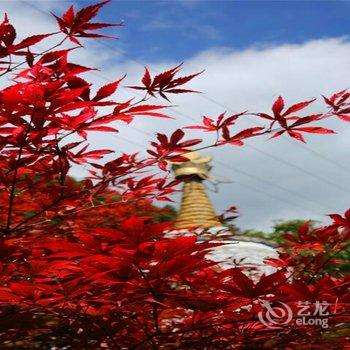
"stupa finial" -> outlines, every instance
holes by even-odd
[[[203,181],[211,178],[210,173],[211,168],[210,163],[213,157],[209,156],[201,157],[198,152],[190,152],[185,154],[185,157],[189,159],[181,163],[173,163],[172,168],[176,178],[184,180],[183,192],[180,211],[175,222],[175,228],[179,229],[183,229],[191,227],[200,227],[205,228],[218,227],[222,226],[218,219],[212,204],[204,188]]]
[[[200,179],[205,180],[209,179],[210,177],[209,173],[212,167],[209,164],[212,159],[212,156],[201,157],[199,153],[195,151],[187,153],[184,155],[188,160],[181,163],[173,163],[172,167],[176,178],[193,177],[198,176]]]

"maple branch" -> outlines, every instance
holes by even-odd
[[[43,55],[48,52],[51,51],[60,46],[65,42],[68,37],[66,35],[60,42],[49,48],[37,54],[34,54],[33,57],[36,58]],[[21,62],[12,67],[9,67],[7,70],[0,74],[0,78],[8,73],[13,71],[20,67],[26,63],[26,61],[22,61],[24,62]],[[55,32],[57,33],[52,33],[53,35],[60,34],[60,32]]]
[[[193,327],[190,329],[185,329],[173,330],[165,332],[160,333],[154,333],[148,337],[144,339],[130,348],[130,350],[135,350],[155,337],[160,336],[164,337],[164,336],[189,333],[190,332],[195,332],[199,330],[204,330],[210,328],[240,323],[253,320],[254,318],[250,317],[246,319],[235,320],[227,322],[214,323],[206,325],[202,325]]]
[[[318,268],[308,282],[309,283],[313,282],[317,276],[316,274],[324,267],[326,266],[329,261],[330,261],[340,253],[342,252],[349,247],[350,247],[350,242],[348,242],[348,243],[344,245],[339,249],[330,255]],[[345,241],[349,239],[345,236],[340,242],[337,242],[337,244],[341,244],[345,242]]]
[[[143,331],[147,337],[146,338],[151,340],[149,340],[156,349],[157,345],[154,343],[153,338],[153,334],[150,334],[147,330],[146,326],[145,326],[139,321],[137,316],[134,317],[134,318],[139,326]]]
[[[9,230],[8,231],[12,233],[13,233],[19,230],[22,225],[30,221],[44,213],[46,211],[56,206],[63,198],[59,198],[55,200],[50,204],[31,216],[30,216],[19,223]],[[39,223],[34,223],[32,226],[37,225]],[[22,229],[25,229],[31,226],[28,226],[27,226]]]
[[[64,188],[66,177],[63,170],[62,155],[61,150],[58,145],[58,143],[56,143],[56,150],[58,155],[59,161],[60,175],[60,179],[59,179],[61,187],[60,192],[60,197],[63,198],[64,196]]]
[[[154,161],[150,163],[145,163],[148,159],[141,160],[136,164],[134,169],[131,170],[120,175],[110,177],[97,184],[90,189],[98,188],[115,180],[119,178],[124,177],[135,172],[154,165],[163,158],[161,157],[158,159],[154,159]],[[12,231],[16,231],[19,227],[44,213],[44,212],[58,204],[61,200],[65,199],[69,199],[78,194],[71,195],[65,198],[62,194],[63,188],[61,190],[61,198],[54,201],[49,205],[44,208],[38,212],[27,218],[14,227]],[[197,148],[193,151],[200,151],[211,148],[221,146],[217,139],[214,144],[209,145]],[[62,141],[66,137],[78,131],[79,127],[66,134],[57,140],[56,149],[58,146],[58,142]],[[260,136],[269,133],[274,132],[282,129],[278,128],[280,129],[270,130],[248,136],[251,137]],[[173,158],[184,155],[188,153],[193,152],[192,151],[186,151],[172,156],[168,156],[167,159],[171,160]],[[60,157],[60,161],[61,171],[62,169],[62,161]],[[41,151],[50,146],[51,145],[46,145]],[[75,213],[73,212],[68,214],[70,215]],[[155,309],[154,315],[157,311]]]
[[[154,165],[165,156],[161,156],[161,157],[150,162],[147,163],[147,159],[142,160],[135,164],[135,168],[129,170],[129,172],[126,172],[120,175],[110,177],[97,184],[93,186],[90,190],[97,189],[102,186],[116,180],[116,179],[124,177],[135,172]],[[55,201],[49,205],[38,212],[27,218],[14,227],[14,231],[24,224],[28,222],[34,218],[40,216],[44,212],[58,204],[61,200],[65,199],[69,199],[78,194],[71,195],[64,199],[63,193],[62,193],[65,189],[61,188],[61,198]],[[247,138],[260,136],[274,132],[277,132],[284,129],[280,128],[277,129],[265,130],[265,131],[248,136]],[[199,147],[193,150],[194,151],[200,151],[211,148],[221,146],[217,139],[215,143],[210,145]],[[56,140],[57,142],[55,147],[57,148],[60,141],[77,131],[84,126],[80,126]],[[171,160],[173,158],[184,155],[188,153],[193,152],[191,151],[182,152],[172,156],[167,156],[167,160]],[[59,155],[59,161],[61,169],[61,186],[62,184],[62,160]],[[51,145],[47,144],[41,151],[43,151]],[[12,212],[13,199],[11,203],[11,210]],[[136,102],[141,104],[142,100]],[[75,213],[73,212],[68,214],[70,215]],[[5,232],[9,230],[8,226]],[[292,277],[293,276],[289,276],[287,280]],[[92,121],[87,124],[88,125],[94,121]],[[17,167],[16,169],[16,175],[17,173]],[[86,210],[84,207],[82,210]],[[323,114],[326,115],[327,113]]]
[[[18,154],[14,167],[14,173],[12,179],[10,194],[9,199],[9,204],[7,217],[7,221],[5,231],[3,235],[9,233],[11,224],[13,208],[14,204],[17,179],[18,172],[25,142],[28,134],[31,127],[31,121],[30,121],[27,126],[26,130],[23,136],[22,141],[19,147]]]
[[[184,334],[186,333],[209,329],[216,327],[232,325],[239,323],[245,324],[245,323],[253,321],[258,321],[254,314],[250,317],[242,319],[226,321],[217,323],[213,323],[205,325],[201,325],[193,327],[190,329],[181,329],[164,332],[160,334],[155,333],[144,339],[129,349],[131,350],[135,350],[147,342],[152,338],[159,336],[169,336],[179,334]],[[334,312],[329,316],[335,317],[345,315],[347,314],[347,311],[343,311],[341,312]],[[276,330],[273,328],[262,329],[258,332],[273,332]],[[285,328],[290,328],[292,324],[283,324],[282,326]],[[291,319],[296,319],[300,317],[299,315],[293,315]],[[232,329],[230,329],[229,332],[232,332]]]
[[[155,300],[157,299],[157,293],[149,281],[147,277],[144,273],[141,267],[137,264],[135,264],[139,272],[146,283],[148,287],[150,293]],[[160,332],[159,327],[158,317],[159,317],[158,313],[158,309],[156,303],[152,303],[152,312],[154,323],[155,332],[158,333]]]

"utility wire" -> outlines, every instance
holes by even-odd
[[[297,144],[299,148],[302,148],[308,152],[314,155],[328,163],[336,166],[339,168],[348,172],[350,171],[350,167],[347,167],[325,156],[319,152],[312,149],[306,145],[304,144],[298,143],[294,143],[292,140],[284,138],[283,140],[288,140],[288,142],[293,142],[293,144]],[[233,109],[233,108],[216,100],[205,94],[201,94],[200,97],[215,104],[220,107],[232,113],[236,113]],[[263,126],[264,125],[260,123],[252,120],[250,118],[246,118],[251,124],[256,126],[257,125]],[[188,64],[191,66],[195,69],[199,69],[192,64]]]
[[[342,192],[346,192],[350,193],[350,189],[344,187],[330,180],[320,176],[308,171],[301,167],[269,152],[260,149],[252,145],[246,144],[247,147],[252,149],[257,152],[269,157],[277,162],[284,164],[296,169],[301,172],[318,180],[319,181],[327,183],[329,185],[333,186]],[[300,147],[304,149],[323,160],[331,164],[339,167],[339,168],[348,172],[350,169],[349,169],[326,157],[321,155],[320,153],[309,148],[307,148],[303,145],[297,144],[299,148]],[[229,110],[234,113],[231,108],[222,104],[203,94],[200,94],[201,97],[206,99],[216,104]],[[175,109],[174,113],[188,119],[197,121],[195,119]],[[124,54],[124,56],[136,63],[143,66],[142,64],[128,55]],[[100,44],[109,48],[114,48],[102,41],[99,41]],[[255,125],[259,124],[252,121],[249,121]]]
[[[231,169],[248,177],[250,177],[293,195],[301,198],[310,202],[315,203],[319,206],[319,203],[308,198],[298,193],[264,179],[258,177],[247,172],[228,165],[228,164],[215,160],[215,163],[219,164],[224,167]],[[308,171],[274,155],[250,145],[246,145],[254,150],[282,163],[295,168],[304,173],[317,179],[328,183],[343,191],[349,192],[349,190],[335,183],[318,176]],[[245,183],[244,186],[253,190],[264,194],[264,195],[274,199],[300,208],[300,204],[295,203],[272,195],[270,193],[254,187]],[[116,48],[102,41],[98,41],[98,43],[112,50],[117,51],[125,57],[143,67],[144,65],[127,54],[118,48]],[[133,141],[121,136],[112,135],[113,138],[120,139],[130,144],[144,148],[145,146],[140,143]],[[208,96],[200,95],[209,101],[229,110],[231,110],[231,108],[216,101]],[[48,15],[47,13],[36,6],[23,0],[22,2],[29,6],[46,15]],[[135,126],[130,125],[127,127],[148,136],[153,136],[153,135],[135,127]],[[97,76],[107,82],[111,82],[110,79],[95,71],[89,73]],[[187,119],[198,121],[176,110],[175,113]],[[320,157],[323,159],[331,162],[339,166],[339,164],[325,157]],[[318,152],[311,150],[312,154],[319,155]],[[304,207],[307,211],[315,213],[308,208]],[[348,170],[344,166],[343,169]]]
[[[294,196],[302,199],[311,203],[316,204],[320,209],[321,207],[323,211],[324,210],[328,211],[329,210],[318,203],[318,202],[307,197],[299,193],[277,184],[271,181],[264,179],[261,178],[248,172],[233,166],[220,161],[216,161],[216,163],[227,169],[228,168],[234,170],[235,172],[263,183],[275,188],[277,188]]]
[[[340,164],[316,151],[306,146],[307,145],[297,144],[299,148],[300,147],[304,149],[308,152],[331,164],[336,166],[345,171],[350,171],[350,168]],[[119,54],[126,57],[126,58],[144,68],[144,64],[131,56],[117,47],[111,45],[104,41],[101,40],[96,42],[98,43],[96,44],[104,46],[110,50],[114,51],[118,51]],[[200,94],[201,97],[208,101],[233,113],[235,113],[231,107],[224,104],[216,100],[205,94]],[[51,18],[49,14],[37,6],[25,0],[20,0],[25,4],[42,13]],[[289,163],[289,165],[294,167],[300,170],[303,168],[298,167],[291,163],[275,155],[271,154],[271,158],[277,161],[283,160],[283,164]],[[180,115],[187,119],[197,121],[197,120],[178,111],[176,111],[176,114]],[[319,179],[326,182],[331,183],[337,187],[337,184],[324,179],[320,177],[316,177]],[[258,122],[254,122],[248,118],[247,119],[254,125],[260,124]],[[307,173],[303,171],[304,173],[315,177],[315,175],[311,173]],[[258,149],[249,145],[248,146],[256,151]],[[199,68],[195,67],[191,63],[191,66],[197,69]],[[265,151],[264,155],[270,153]],[[157,73],[158,73],[155,69],[151,69]],[[341,188],[342,192],[345,188]],[[350,192],[347,188],[346,191]]]
[[[308,171],[301,167],[289,162],[270,153],[262,150],[252,145],[246,144],[246,146],[252,149],[257,152],[262,154],[276,161],[296,169],[301,172],[307,175],[312,177],[321,182],[323,182],[333,186],[343,193],[344,191],[350,193],[350,190],[332,181],[319,176],[309,171]],[[130,128],[144,135],[153,137],[154,136],[150,133],[131,125],[129,125]],[[293,191],[288,190],[288,189],[276,184],[274,186],[284,190],[285,191],[290,193],[294,192],[294,195],[298,195],[303,198],[303,196]],[[93,72],[93,74],[98,76],[103,79],[107,82],[112,82],[108,78],[97,72]],[[227,164],[214,160],[214,162],[219,163],[223,166],[229,167]],[[174,112],[177,114],[183,115],[176,111]],[[261,180],[266,182],[268,180]],[[258,179],[260,178],[254,176]],[[315,201],[312,202],[316,203]]]

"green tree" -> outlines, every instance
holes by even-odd
[[[250,230],[240,231],[240,234],[247,237],[259,238],[271,241],[278,244],[282,244],[285,243],[284,234],[287,233],[291,234],[296,237],[298,236],[298,230],[301,225],[307,221],[310,221],[310,228],[313,229],[318,225],[317,221],[297,219],[291,220],[279,220],[275,220],[275,221],[271,232],[267,232],[254,230]],[[334,256],[332,258],[342,262],[333,266],[329,265],[325,266],[324,270],[326,274],[338,272],[339,273],[345,273],[350,272],[350,244],[348,244],[345,249],[340,251]]]
[[[315,228],[318,223],[317,221],[308,220],[304,219],[305,220],[299,219],[295,219],[293,220],[275,220],[274,223],[273,230],[270,234],[269,233],[267,238],[279,244],[283,244],[285,241],[283,237],[283,234],[288,233],[293,235],[296,236],[298,235],[298,230],[301,225],[307,221],[311,222],[310,223],[310,227],[311,229]]]

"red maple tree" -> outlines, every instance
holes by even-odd
[[[166,118],[165,105],[149,104],[148,99],[158,96],[168,100],[168,94],[187,93],[193,91],[183,86],[200,73],[179,77],[180,65],[153,77],[147,67],[140,85],[130,88],[144,91],[146,96],[140,100],[117,101],[114,97],[122,78],[99,88],[96,94],[91,94],[91,84],[80,76],[92,69],[69,61],[71,50],[81,46],[81,38],[100,38],[95,30],[114,25],[91,22],[108,0],[76,11],[72,6],[60,17],[55,15],[60,31],[32,36],[20,41],[6,14],[0,26],[0,76],[11,77],[9,85],[0,91],[0,336],[3,349],[335,349],[346,349],[349,340],[348,333],[349,277],[337,270],[331,275],[325,272],[325,266],[343,264],[338,255],[349,244],[350,228],[350,212],[330,215],[332,222],[327,226],[311,230],[307,223],[301,227],[297,236],[287,234],[279,257],[265,261],[277,271],[257,281],[246,275],[240,265],[223,271],[205,255],[219,243],[198,241],[196,234],[169,238],[165,233],[173,223],[156,220],[163,211],[152,206],[152,200],[168,200],[179,182],[167,180],[168,163],[185,161],[188,147],[196,146],[200,149],[228,144],[243,145],[245,139],[268,135],[274,138],[286,135],[303,142],[305,133],[328,134],[334,131],[312,124],[334,116],[350,122],[350,94],[346,89],[324,99],[327,111],[305,116],[299,114],[315,100],[296,103],[286,109],[282,96],[273,103],[272,114],[245,112],[230,116],[221,113],[217,118],[203,117],[203,124],[187,127],[217,134],[216,143],[202,146],[201,140],[187,138],[183,130],[176,130],[169,136],[160,133],[150,144],[147,158],[141,158],[136,154],[114,154],[114,160],[103,162],[104,156],[114,152],[106,149],[90,149],[87,140],[91,131],[115,132],[119,123],[130,123],[141,115]],[[286,322],[281,304],[296,316],[301,303],[311,303],[310,310],[315,312],[321,301],[329,306],[327,330],[319,324],[299,324],[294,316]],[[235,121],[251,114],[267,125],[236,131]],[[91,173],[84,181],[74,181],[68,174],[73,164],[84,165]],[[49,37],[57,37],[57,44],[42,52],[36,53],[33,46]],[[259,319],[267,304],[277,320],[268,325]],[[151,175],[157,165],[165,175]],[[70,41],[73,47],[61,49],[61,45]]]

